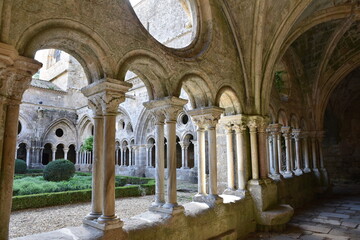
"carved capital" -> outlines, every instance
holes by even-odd
[[[123,82],[115,79],[107,78],[91,84],[85,87],[81,90],[84,95],[89,98],[89,105],[92,109],[95,115],[106,114],[116,114],[118,110],[118,107],[120,103],[125,101],[125,94],[132,85],[129,83]]]
[[[187,149],[189,146],[190,142],[182,141],[179,142],[179,143],[182,149]]]
[[[293,129],[292,132],[293,137],[294,135],[294,139],[298,141],[301,135],[301,129]]]
[[[283,135],[283,137],[288,138],[290,136],[291,132],[291,127],[287,126],[284,127],[283,128],[282,126],[281,131]]]
[[[167,97],[162,99],[149,101],[142,104],[146,107],[145,108],[151,111],[155,118],[159,118],[159,121],[166,119],[167,122],[171,122],[176,121],[178,115],[181,110],[182,112],[184,105],[189,101],[175,97]]]
[[[224,111],[224,109],[223,108],[215,107],[208,107],[206,108],[200,108],[192,110],[188,112],[192,119],[195,124],[204,127],[211,128],[215,128],[219,120],[221,115]]]
[[[233,129],[236,133],[236,134],[243,133],[247,130],[247,125],[243,123],[241,124],[234,124]]]

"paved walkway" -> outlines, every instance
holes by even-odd
[[[273,233],[255,233],[250,235],[247,239],[252,240],[258,239],[285,240],[297,239],[310,240],[326,240],[330,239],[337,240],[360,240],[360,185],[349,186],[343,185],[341,186],[337,186],[334,190],[335,194],[333,196],[313,202],[309,205],[295,211],[295,216],[288,225],[287,230],[281,234]]]

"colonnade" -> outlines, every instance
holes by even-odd
[[[277,124],[270,124],[267,129],[268,135],[268,144],[269,154],[268,152],[269,159],[270,171],[269,173],[272,178],[279,178],[283,177],[288,178],[295,175],[298,176],[304,173],[315,172],[319,172],[319,168],[325,170],[323,161],[321,144],[322,142],[324,131],[308,131],[283,125],[275,123]],[[309,162],[311,158],[312,162]]]

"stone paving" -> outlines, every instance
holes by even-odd
[[[319,200],[308,205],[300,209],[295,210],[295,215],[287,227],[286,231],[282,233],[255,233],[250,235],[247,239],[253,240],[257,239],[286,240],[296,239],[311,240],[326,240],[330,239],[337,240],[360,240],[360,185],[356,185],[349,188],[343,186],[339,186],[334,189],[335,194],[324,199]]]

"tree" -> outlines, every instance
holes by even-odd
[[[93,143],[94,137],[92,136],[89,137],[84,140],[83,146],[82,144],[81,149],[83,151],[92,151],[93,149]]]

